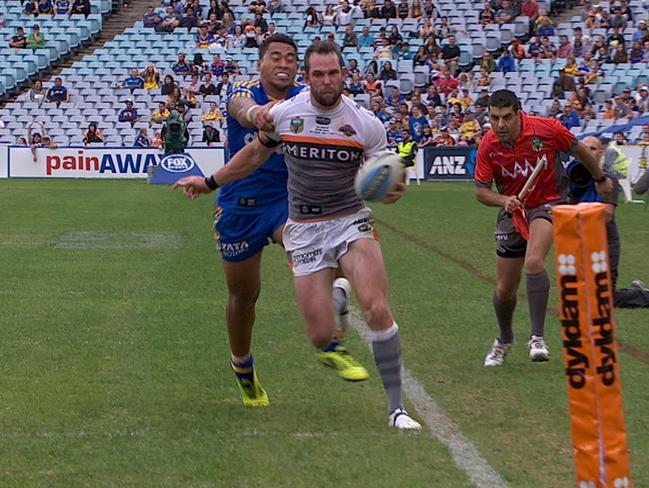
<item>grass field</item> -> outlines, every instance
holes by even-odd
[[[149,187],[140,181],[6,180],[0,183],[0,324],[0,486],[225,487],[248,486],[289,487],[472,487],[465,473],[455,466],[447,448],[429,432],[403,433],[388,429],[383,390],[369,351],[354,332],[349,339],[354,353],[371,371],[370,381],[349,385],[316,362],[298,316],[283,252],[278,247],[267,248],[263,269],[264,286],[258,308],[254,349],[261,378],[271,397],[271,407],[260,410],[243,409],[228,363],[229,359],[223,313],[225,290],[219,261],[210,232],[212,200],[207,197],[191,203],[164,187]],[[511,487],[575,487],[558,319],[550,315],[546,334],[555,358],[548,364],[529,363],[524,345],[528,333],[527,306],[522,299],[516,316],[518,345],[502,369],[484,369],[481,362],[497,330],[490,300],[494,273],[493,226],[495,211],[476,204],[471,184],[435,184],[411,189],[397,206],[375,206],[389,275],[392,308],[401,326],[405,366]],[[649,388],[649,310],[627,310],[617,313],[619,336],[627,351],[620,355],[631,460],[635,487],[649,486]],[[649,212],[642,206],[622,206],[617,213],[622,239],[621,283],[637,278],[649,279]]]

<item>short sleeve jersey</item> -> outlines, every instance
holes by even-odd
[[[385,149],[387,144],[386,135],[383,125],[373,113],[361,107],[348,97],[342,95],[342,101],[333,110],[321,111],[312,105],[309,90],[273,107],[270,111],[276,130],[280,137],[288,173],[289,217],[294,220],[310,220],[354,213],[364,207],[364,203],[355,193],[354,178],[363,160]]]
[[[252,174],[245,178],[223,186],[218,194],[218,203],[220,207],[242,214],[258,213],[261,207],[287,199],[287,172],[282,153],[278,150],[259,168]],[[257,104],[262,105],[270,102],[271,98],[266,93],[259,79],[247,81],[240,81],[228,86],[227,95],[227,105],[236,97],[244,97],[253,99]],[[229,113],[227,119],[227,135],[229,158],[233,157],[242,147],[252,142],[256,136],[257,129],[244,127],[239,124]],[[289,92],[288,97],[293,97],[304,89],[304,85],[295,83]]]
[[[529,116],[521,112],[522,123],[521,132],[512,146],[500,143],[493,129],[488,131],[478,146],[475,179],[477,185],[489,188],[494,181],[499,193],[510,196],[517,195],[523,187],[529,176],[538,164],[546,164],[546,168],[539,175],[537,181],[528,193],[524,203],[526,208],[533,208],[549,203],[566,199],[569,191],[569,182],[560,159],[560,152],[571,153],[577,142],[574,135],[555,119]]]

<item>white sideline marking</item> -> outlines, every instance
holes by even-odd
[[[466,473],[469,479],[479,488],[507,488],[507,484],[481,454],[471,441],[464,437],[459,427],[430,396],[410,372],[402,364],[402,382],[404,394],[414,407],[417,413],[435,437],[439,440],[448,448],[457,467]],[[356,311],[351,311],[350,323],[359,334],[363,341],[371,348],[369,329],[362,318]]]
[[[169,232],[141,232],[119,231],[85,231],[83,232],[68,232],[62,234],[51,244],[53,248],[66,249],[178,249],[183,248],[183,240],[180,234]]]

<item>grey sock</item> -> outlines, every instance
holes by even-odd
[[[507,301],[500,299],[495,291],[494,291],[492,299],[500,331],[499,340],[505,343],[513,343],[514,337],[512,326],[512,318],[517,303],[517,299],[515,295],[511,300]]]
[[[398,331],[386,341],[372,341],[372,347],[376,364],[380,374],[388,400],[389,410],[389,414],[398,408],[403,408],[401,378],[401,361],[400,338]]]
[[[531,325],[531,335],[543,336],[545,320],[549,295],[550,284],[547,272],[545,270],[538,273],[526,273],[526,280],[528,301]]]

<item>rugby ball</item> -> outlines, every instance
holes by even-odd
[[[401,161],[401,159],[396,153],[389,151],[383,151],[370,159],[360,168],[355,178],[355,190],[358,196],[364,200],[374,201],[381,200],[387,192],[391,191],[396,186],[397,182],[403,180],[405,168]]]

